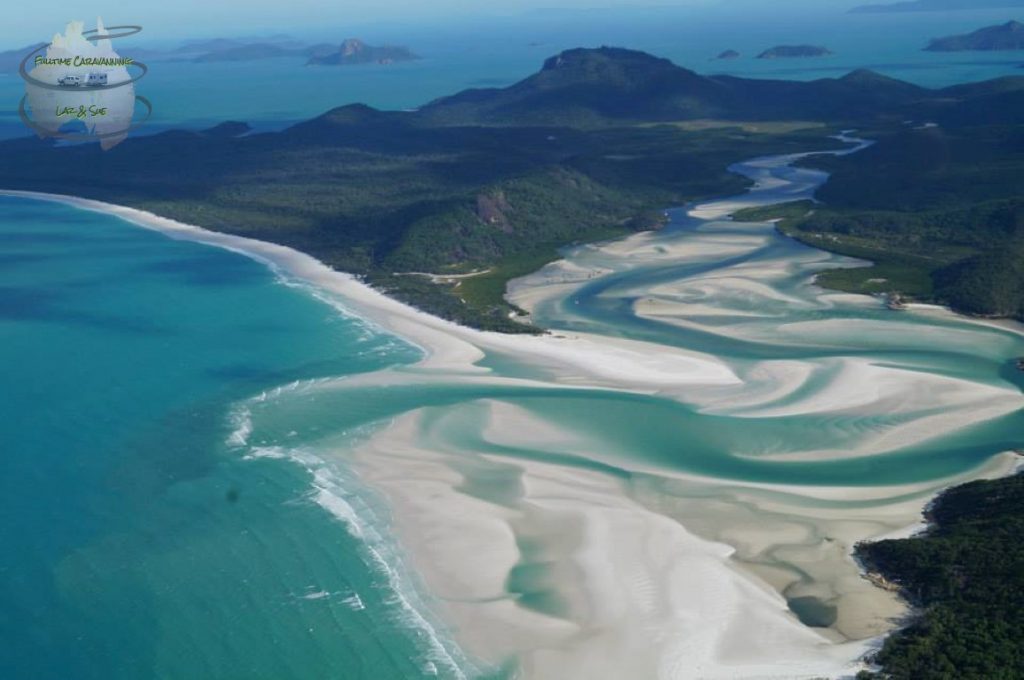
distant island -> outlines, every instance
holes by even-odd
[[[849,13],[890,13],[936,11],[976,10],[981,9],[992,9],[1018,7],[1024,7],[1024,0],[914,0],[914,1],[885,4],[873,4],[858,6],[851,9]]]
[[[730,50],[722,51],[717,57],[717,59],[722,60],[730,60],[739,58],[741,56],[739,52],[735,50]]]
[[[804,45],[782,45],[768,49],[758,55],[757,59],[794,58],[821,57],[833,54],[830,50],[822,46]]]
[[[938,52],[1019,50],[1024,49],[1024,23],[1013,20],[1001,25],[983,28],[969,34],[944,37],[933,40],[924,50]]]
[[[383,64],[419,59],[406,47],[371,46],[358,39],[348,39],[341,43],[320,43],[310,44],[286,35],[270,35],[250,38],[217,38],[186,41],[171,49],[153,49],[137,46],[125,49],[130,56],[150,62],[193,62],[198,63],[243,62],[274,58],[304,58],[307,64],[338,65],[379,63]],[[17,49],[0,52],[0,73],[16,73],[21,62],[25,56],[46,43],[38,43]]]
[[[335,65],[382,64],[411,61],[420,58],[405,47],[395,46],[371,46],[358,39],[347,39],[333,52],[312,55],[307,63],[309,65]]]

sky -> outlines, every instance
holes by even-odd
[[[323,31],[325,26],[356,28],[383,23],[457,22],[461,20],[520,15],[552,8],[575,10],[621,8],[641,12],[647,7],[687,7],[696,12],[720,12],[779,11],[829,7],[845,8],[858,4],[857,0],[635,0],[503,0],[499,2],[488,0],[286,0],[136,0],[132,4],[120,0],[50,0],[38,3],[5,1],[6,9],[0,12],[0,46],[9,49],[49,39],[72,19],[82,20],[92,27],[96,16],[102,16],[107,24],[143,24],[148,40],[167,40],[189,37],[235,36],[277,30],[282,32]]]

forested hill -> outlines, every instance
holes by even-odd
[[[955,310],[978,315],[1024,319],[1024,99],[1019,91],[987,93],[940,113],[929,124],[919,121],[870,133],[879,143],[860,153],[841,158],[817,158],[808,162],[832,173],[829,181],[818,191],[819,205],[775,208],[789,218],[781,227],[796,238],[816,246],[876,262],[874,268],[830,271],[820,279],[826,285],[854,292],[898,294],[902,297],[951,305]]]
[[[642,52],[618,48],[572,49],[546,60],[541,71],[507,88],[470,90],[430,103],[416,115],[432,124],[551,124],[587,126],[710,118],[737,120],[791,120],[846,121],[874,117],[882,113],[897,114],[928,102],[941,103],[950,97],[944,90],[928,90],[862,69],[845,76],[807,82],[751,79],[726,76],[703,76],[665,60]]]
[[[906,596],[922,609],[918,618],[903,630],[888,638],[875,660],[882,668],[881,672],[862,672],[859,680],[1016,680],[1024,677],[1024,558],[1024,474],[1004,479],[976,482],[948,490],[935,502],[929,514],[934,526],[926,535],[906,540],[890,540],[857,546],[857,554],[867,567],[899,585]]]

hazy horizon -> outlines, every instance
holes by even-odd
[[[596,16],[605,13],[629,12],[635,14],[646,11],[656,14],[674,13],[694,19],[740,19],[763,15],[779,23],[813,14],[842,14],[850,8],[863,3],[856,0],[781,0],[769,4],[759,0],[646,0],[639,6],[624,2],[596,2],[590,0],[525,0],[484,6],[464,0],[440,0],[427,6],[407,0],[356,0],[341,6],[326,6],[319,0],[294,0],[286,5],[278,3],[243,3],[238,0],[226,0],[216,3],[216,13],[210,16],[210,3],[197,0],[182,0],[172,6],[150,0],[137,3],[128,9],[120,3],[104,0],[89,6],[87,14],[81,4],[63,0],[55,3],[23,7],[17,16],[8,17],[0,27],[0,47],[11,49],[47,39],[71,20],[80,20],[91,26],[99,15],[109,25],[126,23],[143,25],[146,40],[163,41],[220,36],[247,36],[280,32],[308,36],[334,36],[339,40],[358,30],[399,31],[441,24],[453,25],[503,19],[529,19],[545,13],[586,13]]]
[[[366,14],[361,22],[326,17],[314,26],[298,11],[292,21],[269,22],[254,13],[237,22],[223,11],[212,21],[203,21],[204,12],[177,11],[176,17],[189,16],[193,31],[178,23],[162,23],[152,18],[165,11],[148,1],[130,15],[115,11],[100,14],[106,25],[141,24],[144,32],[116,42],[120,52],[134,56],[136,49],[169,49],[189,39],[262,37],[283,33],[303,42],[339,44],[345,38],[360,38],[372,45],[404,45],[423,59],[382,69],[306,69],[302,57],[202,63],[153,59],[144,90],[155,106],[150,131],[166,126],[200,129],[227,120],[243,120],[260,130],[270,130],[313,117],[338,106],[358,102],[382,109],[409,109],[468,88],[508,86],[539,70],[544,60],[566,49],[607,45],[644,51],[703,74],[798,80],[839,77],[862,67],[930,88],[1020,74],[1020,56],[1007,52],[940,54],[921,51],[931,38],[965,32],[1013,18],[1006,9],[900,14],[846,14],[851,1],[830,2],[812,11],[807,3],[792,2],[788,11],[747,0],[713,0],[697,4],[639,8],[576,2],[559,10],[528,1],[456,15],[436,8],[427,20],[384,18],[387,10],[403,5],[401,0],[384,0],[376,21]],[[52,10],[31,19],[40,27],[0,43],[0,50],[13,50],[48,40],[74,18],[93,28],[96,18],[68,8],[66,16]],[[0,76],[0,97],[12,103],[0,120],[0,138],[23,135],[25,130],[14,109],[24,90],[19,78]],[[760,60],[755,55],[780,43],[823,45],[833,53],[824,59]],[[714,57],[728,49],[739,51],[742,57],[723,61]],[[252,87],[252,82],[276,82],[273,88]],[[304,8],[313,0],[295,0]]]

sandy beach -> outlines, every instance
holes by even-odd
[[[520,657],[525,677],[652,678],[820,677],[848,672],[851,661],[867,650],[867,643],[836,644],[794,621],[778,593],[744,573],[731,559],[733,548],[692,535],[681,524],[634,501],[620,482],[608,476],[540,463],[515,463],[524,491],[513,507],[501,507],[458,492],[461,476],[453,473],[451,463],[422,440],[413,417],[397,423],[360,453],[366,478],[389,494],[402,536],[414,537],[413,554],[428,556],[416,564],[445,604],[470,650],[495,662],[511,652]],[[506,591],[509,573],[532,563],[558,565],[531,588],[558,593],[560,601],[551,613],[523,607]],[[535,428],[528,416],[493,403],[489,423],[495,440],[527,427],[538,443],[560,440],[561,433]],[[527,539],[532,547],[528,558],[518,544]],[[483,458],[481,465],[508,465],[502,461]]]
[[[588,438],[502,401],[457,406],[445,413],[407,412],[359,447],[354,459],[361,478],[386,495],[401,544],[459,640],[470,653],[491,664],[517,658],[524,678],[803,678],[852,676],[864,655],[906,610],[897,597],[864,581],[850,557],[854,543],[918,525],[922,508],[940,488],[971,478],[1008,474],[1017,463],[1013,455],[998,456],[970,474],[921,484],[883,487],[781,485],[729,482],[637,464],[629,481],[610,473],[536,460],[514,460],[465,448],[446,433],[445,418],[473,420],[488,443],[602,460],[621,454],[611,443]],[[861,451],[819,449],[790,455],[796,458],[854,456],[910,445],[1022,407],[1019,392],[849,361],[838,366],[827,390],[802,399],[797,392],[815,369],[768,361],[743,376],[712,354],[596,334],[559,332],[543,336],[508,336],[465,328],[408,307],[300,252],[278,245],[213,232],[129,208],[69,196],[5,191],[0,194],[52,201],[109,214],[168,235],[231,250],[261,262],[338,307],[422,348],[424,358],[410,369],[362,377],[363,382],[451,380],[499,385],[509,381],[477,363],[493,353],[533,366],[545,378],[530,384],[539,389],[587,388],[675,398],[704,410],[757,419],[821,411],[843,415],[875,409],[908,414],[947,409],[864,437]],[[513,286],[513,300],[528,311],[609,270],[558,263]],[[643,260],[721,256],[756,245],[756,235],[741,243],[709,237],[705,250],[655,250],[643,234],[605,246],[608,255]],[[810,628],[800,623],[786,604],[792,597],[813,597],[836,603],[838,620],[829,628]],[[489,474],[515,477],[518,495],[495,501],[470,492],[468,480]],[[636,305],[639,315],[689,322],[667,289]],[[708,283],[707,296],[725,287],[745,295],[758,293],[757,277],[773,273],[750,271],[748,277]],[[736,205],[713,204],[701,216],[725,214]],[[523,597],[523,593],[543,593],[538,602]]]

